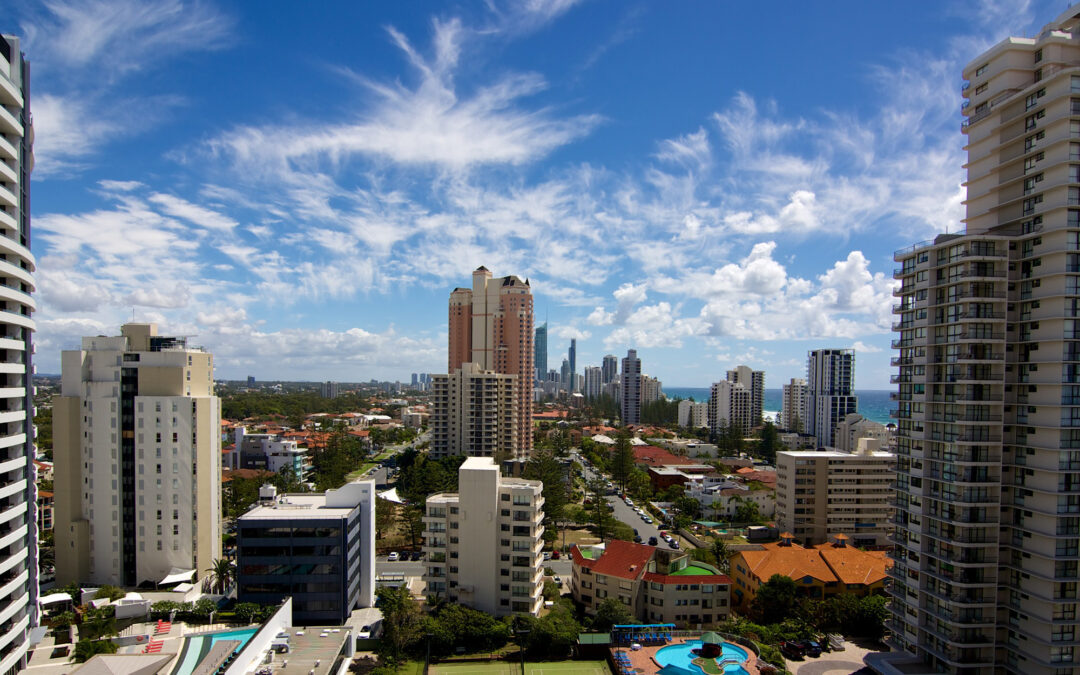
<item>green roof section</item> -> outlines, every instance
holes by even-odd
[[[718,575],[719,573],[715,570],[694,564],[672,573],[672,576],[689,576],[693,575],[697,576],[712,575]]]
[[[578,550],[584,558],[592,560],[596,555],[595,549],[591,548],[584,548],[578,547]]]

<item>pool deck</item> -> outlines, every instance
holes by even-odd
[[[663,645],[643,646],[641,650],[634,651],[625,647],[613,648],[612,661],[614,661],[614,652],[619,651],[626,653],[629,657],[632,668],[647,675],[655,675],[663,668],[654,658],[657,651],[666,646],[681,644],[688,642],[700,641],[700,637],[692,638],[675,638]],[[748,659],[741,665],[750,675],[760,675],[756,656],[753,651],[741,645],[736,645],[748,652]]]

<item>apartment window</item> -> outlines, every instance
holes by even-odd
[[[1036,83],[1041,81],[1043,77],[1043,71],[1041,68],[1034,71],[1034,76],[1033,81]]]
[[[1036,64],[1040,63],[1043,59],[1043,50],[1039,48],[1034,54],[1034,63]]]
[[[1023,189],[1023,194],[1026,195],[1032,194],[1036,189],[1037,183],[1042,182],[1044,178],[1044,174],[1040,173],[1024,180]],[[1080,167],[1072,167],[1075,168],[1080,169]],[[1072,174],[1070,172],[1070,179]]]
[[[1026,97],[1026,110],[1029,110],[1037,105],[1039,99],[1045,96],[1046,92],[1045,87],[1031,94]]]
[[[1035,113],[1028,115],[1025,119],[1025,130],[1029,131],[1035,129],[1039,120],[1043,119],[1045,116],[1045,110],[1040,110]]]
[[[1045,138],[1045,132],[1041,131],[1025,138],[1025,152],[1029,151],[1037,146],[1038,143]],[[1078,133],[1072,135],[1080,135],[1080,129]]]
[[[1036,195],[1023,200],[1022,206],[1023,214],[1025,215],[1029,215],[1033,214],[1037,205],[1043,202],[1043,195]]]
[[[978,77],[984,74],[988,68],[989,63],[986,63],[977,68],[975,72],[975,77]]]
[[[988,83],[984,83],[978,86],[977,86],[974,92],[976,96],[980,95],[986,91],[988,87]]]
[[[1042,161],[1044,159],[1045,153],[1041,152],[1024,160],[1024,173],[1026,174],[1035,169],[1038,162]],[[1074,144],[1077,148],[1077,153],[1080,154],[1080,144]]]

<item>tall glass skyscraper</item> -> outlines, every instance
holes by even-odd
[[[534,361],[536,376],[536,381],[540,382],[546,379],[548,371],[547,324],[546,322],[535,329],[534,350]]]

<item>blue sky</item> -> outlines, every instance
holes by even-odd
[[[38,259],[38,371],[59,372],[59,350],[77,346],[79,336],[115,332],[124,320],[158,321],[164,332],[187,335],[216,354],[217,377],[324,380],[408,379],[410,372],[446,370],[446,298],[478,266],[531,279],[539,321],[550,321],[549,362],[556,368],[576,336],[579,368],[637,347],[645,371],[672,386],[705,386],[739,363],[767,370],[767,388],[804,374],[807,349],[855,346],[858,388],[888,389],[893,250],[962,226],[961,66],[1005,35],[1031,35],[1065,7],[1059,2],[771,3],[564,0],[458,3],[242,3],[106,0],[40,2],[17,2],[0,29],[20,36],[31,63],[36,165],[32,183],[33,250]]]

